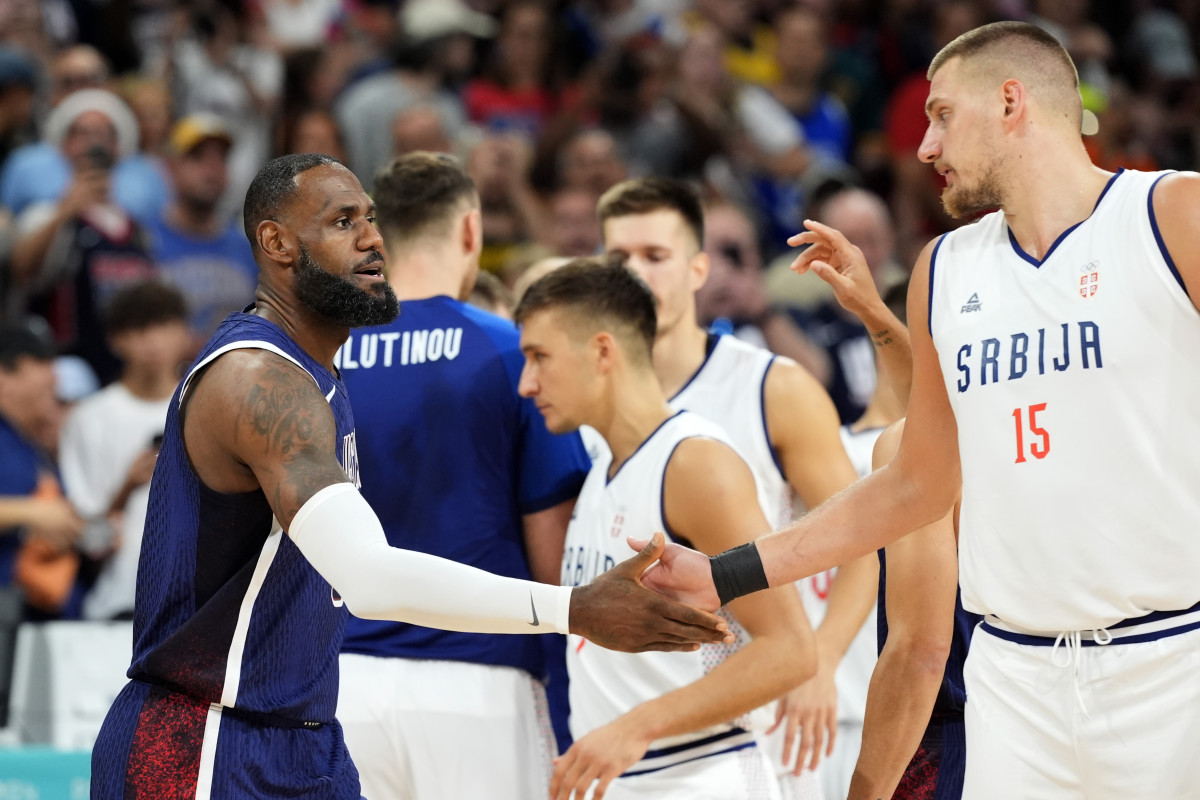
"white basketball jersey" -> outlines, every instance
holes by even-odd
[[[663,481],[666,468],[679,443],[694,436],[730,443],[719,427],[693,414],[679,411],[660,426],[609,480],[611,454],[606,447],[594,462],[575,505],[566,538],[561,584],[581,586],[633,555],[625,540],[630,535],[648,539],[655,531],[670,532],[663,514]],[[606,649],[573,634],[568,636],[567,663],[570,680],[570,729],[575,739],[610,722],[640,704],[697,681],[744,642],[746,634],[731,618],[727,620],[741,641],[730,645],[706,645],[694,652],[621,653]],[[631,774],[745,746],[753,740],[753,735],[732,722],[653,743],[644,760],[630,770]]]
[[[1149,198],[1161,174],[1125,171],[1113,176],[1089,218],[1064,233],[1040,262],[1020,250],[999,211],[941,238],[931,258],[930,327],[957,424],[963,483],[960,536],[960,578],[964,608],[1031,630],[1050,632],[1100,628],[1154,611],[1184,609],[1200,599],[1200,318],[1162,244]]]
[[[768,437],[764,408],[765,377],[775,357],[771,352],[726,335],[718,337],[708,357],[694,376],[669,402],[673,409],[690,411],[719,425],[746,460],[766,501],[765,509],[768,522],[776,529],[793,521],[792,492],[784,477]]]

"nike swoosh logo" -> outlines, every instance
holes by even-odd
[[[530,594],[530,598],[532,617],[532,622],[528,623],[531,627],[540,627],[539,618],[533,601],[532,594]]]

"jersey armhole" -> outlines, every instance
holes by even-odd
[[[180,388],[178,402],[181,409],[184,405],[185,399],[195,379],[220,356],[232,351],[242,349],[257,349],[269,351],[296,365],[311,378],[320,390],[320,385],[315,376],[296,359],[277,346],[269,342],[257,340],[246,340],[229,343],[219,348],[207,356],[193,367],[184,379]]]
[[[763,373],[759,391],[760,409],[760,415],[765,444],[772,461],[779,473],[786,478],[783,467],[776,448],[770,436],[766,406],[766,383],[771,369],[775,364],[777,356],[772,355],[768,361]]]
[[[936,259],[940,248],[948,236],[948,234],[944,234],[938,238],[931,253],[928,274],[928,295],[927,326],[929,334],[932,338],[932,325],[935,275]]]
[[[1162,237],[1160,229],[1158,224],[1154,207],[1154,192],[1161,180],[1174,172],[1165,172],[1154,180],[1149,190],[1147,200],[1147,211],[1152,232],[1162,257],[1175,280],[1188,298],[1191,299],[1186,286]]]

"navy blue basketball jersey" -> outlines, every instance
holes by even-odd
[[[967,698],[963,676],[963,670],[973,630],[982,620],[981,616],[965,611],[961,599],[961,590],[956,590],[956,594],[952,643],[945,670],[933,711],[935,717],[946,715],[962,716]],[[886,564],[885,551],[881,548],[878,552],[880,567],[877,624],[878,648],[881,653],[889,633],[886,613]]]
[[[550,435],[534,405],[516,394],[523,362],[518,333],[512,323],[445,296],[403,301],[400,317],[387,325],[354,331],[336,360],[350,390],[358,423],[358,445],[364,480],[361,492],[379,516],[391,545],[428,553],[506,576],[528,579],[521,516],[547,509],[577,495],[590,464],[578,435]],[[359,654],[449,660],[517,667],[539,676],[543,668],[539,637],[457,633],[391,622],[350,618],[343,651]]]
[[[348,613],[337,595],[275,523],[272,511],[262,490],[237,494],[218,493],[205,486],[190,466],[182,437],[181,402],[202,369],[224,353],[238,349],[259,349],[273,352],[305,369],[328,400],[336,422],[338,459],[353,479],[357,471],[352,413],[344,384],[299,347],[281,328],[259,317],[239,312],[228,317],[198,356],[170,404],[162,446],[152,485],[138,571],[134,626],[134,658],[128,676],[210,703],[288,720],[326,722],[334,719],[338,682],[337,658]]]

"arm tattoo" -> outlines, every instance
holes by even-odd
[[[265,369],[249,391],[246,402],[252,431],[262,438],[264,448],[269,458],[259,482],[269,493],[271,505],[280,521],[290,520],[308,498],[324,487],[347,479],[337,463],[333,448],[334,422],[328,406],[309,378],[290,367],[278,366]]]
[[[883,330],[871,333],[871,338],[873,343],[876,348],[880,348],[889,344],[894,340],[889,329],[883,329]]]
[[[294,381],[294,376],[279,368],[270,368],[252,388],[247,401],[251,411],[252,423],[256,433],[268,440],[268,446],[284,456],[311,443],[314,432],[314,421],[311,407],[306,407],[299,396]]]

